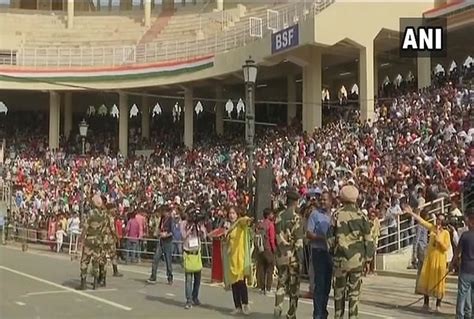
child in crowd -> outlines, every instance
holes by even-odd
[[[56,235],[57,253],[62,252],[62,248],[64,237],[67,235],[63,229],[61,223],[58,224],[58,230],[56,231]]]

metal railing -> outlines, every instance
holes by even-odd
[[[80,256],[82,249],[81,243],[79,241],[81,233],[69,233],[62,243],[58,243],[55,237],[48,238],[48,231],[44,229],[29,228],[10,225],[6,235],[7,241],[16,241],[24,243],[39,244],[50,246],[51,251],[62,252],[58,250],[58,245],[67,249],[69,255],[75,255]],[[131,257],[135,259],[132,255],[136,255],[139,263],[144,259],[152,259],[156,251],[156,248],[160,241],[159,239],[148,237],[139,239],[126,237],[122,237],[116,250],[120,258],[126,261]],[[201,254],[203,262],[210,266],[212,259],[212,242],[205,240],[201,242]],[[172,241],[172,257],[181,261],[183,256],[182,241]],[[128,243],[129,239],[137,241],[136,249],[131,249]]]
[[[11,192],[11,188],[7,182],[3,180],[1,185],[0,186],[0,201],[4,202],[8,204],[9,197],[10,199],[12,195]]]
[[[396,228],[387,226],[380,228],[380,234],[385,233],[379,237],[379,244],[376,249],[377,254],[393,252],[399,251],[404,248],[410,245],[416,236],[416,223],[413,223],[411,218],[401,220],[399,214],[396,219]],[[448,212],[451,205],[450,199],[458,194],[451,194],[450,198],[442,197],[418,207],[418,210],[426,212],[430,222],[434,221],[431,217],[433,214],[436,215],[440,213],[444,215]]]
[[[254,14],[250,13],[235,23],[235,27],[225,28],[210,35],[204,34],[202,40],[197,37],[187,39],[170,41],[156,41],[130,46],[72,47],[35,47],[31,48],[26,46],[18,50],[4,50],[0,63],[8,65],[14,65],[38,67],[59,67],[64,68],[80,66],[112,66],[128,64],[167,61],[180,61],[202,56],[213,55],[245,46],[271,34],[276,31],[299,22],[317,14],[333,3],[335,0],[322,0],[315,2],[301,2],[283,5],[271,10],[278,12],[278,17],[283,17],[272,21],[272,29],[267,28],[267,10]],[[261,37],[252,37],[250,31],[250,18],[259,18],[262,22],[262,32]],[[228,24],[231,18],[222,13],[223,24]],[[209,13],[209,19],[215,18],[216,13]]]

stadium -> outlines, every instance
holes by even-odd
[[[0,227],[5,245],[0,248],[0,280],[2,287],[0,317],[11,318],[30,318],[32,309],[41,317],[55,318],[65,311],[76,317],[126,317],[132,310],[137,317],[149,318],[155,303],[162,307],[164,316],[179,318],[195,317],[176,308],[183,306],[209,318],[225,318],[233,307],[213,284],[222,282],[234,294],[234,315],[249,315],[249,296],[255,318],[276,315],[260,271],[261,259],[252,255],[253,274],[227,286],[225,241],[238,222],[251,217],[247,231],[258,233],[261,224],[274,230],[263,236],[262,252],[271,249],[271,263],[261,269],[272,269],[268,292],[277,299],[281,287],[274,255],[279,246],[270,242],[280,227],[264,224],[270,213],[274,225],[296,196],[298,214],[304,225],[304,248],[299,262],[304,283],[299,291],[308,298],[297,311],[317,319],[320,309],[320,270],[314,257],[317,238],[307,227],[314,214],[329,211],[330,220],[348,205],[347,186],[358,190],[354,203],[368,224],[375,251],[362,266],[364,275],[380,273],[386,278],[367,277],[368,284],[362,288],[360,318],[430,318],[429,297],[436,297],[436,311],[445,316],[461,313],[466,297],[460,280],[463,267],[449,273],[464,253],[459,251],[470,234],[474,156],[474,84],[474,3],[470,0],[304,0],[300,1],[278,0],[0,0]],[[107,288],[94,290],[101,283],[94,278],[92,290],[76,291],[79,265],[70,260],[87,255],[83,237],[98,206],[112,212],[111,226],[123,279],[112,277]],[[207,235],[198,241],[202,272],[212,283],[203,286],[202,303],[193,292],[184,264],[189,244],[185,229],[191,215]],[[166,264],[168,285],[158,294],[154,288],[161,259]],[[425,226],[433,233],[446,232],[446,247],[420,230]],[[431,258],[419,257],[419,251],[444,257],[441,269]],[[182,279],[173,279],[171,267],[183,267]],[[337,317],[339,304],[335,286],[333,308],[328,311]],[[410,50],[406,48],[408,29],[416,30]],[[117,263],[110,252],[105,254],[118,277]],[[151,262],[152,272],[144,288],[146,269]],[[247,286],[262,290],[262,295],[247,292]],[[242,252],[250,246],[257,255],[257,237]],[[357,318],[357,307],[350,306],[349,312]],[[46,306],[51,302],[59,308],[58,313]],[[84,300],[93,304],[89,309],[80,305]],[[77,296],[75,301],[67,300],[68,293]],[[38,286],[29,289],[30,279]],[[237,221],[228,218],[236,213]]]

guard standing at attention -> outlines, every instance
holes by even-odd
[[[113,277],[122,277],[123,275],[118,272],[118,262],[116,248],[116,244],[118,243],[118,239],[117,235],[115,231],[114,209],[114,205],[111,203],[107,203],[106,199],[103,195],[102,200],[105,204],[105,221],[104,234],[103,249],[101,252],[101,256],[99,264],[99,277],[98,282],[100,286],[105,287],[106,285],[106,274],[107,254],[111,261],[113,268]]]
[[[343,207],[336,211],[332,220],[328,235],[328,244],[330,252],[333,256],[334,288],[334,297],[335,319],[342,319],[344,314],[345,302],[345,295],[349,300],[349,319],[358,319],[358,310],[363,268],[367,261],[370,261],[374,253],[374,246],[371,235],[371,229],[370,224],[367,218],[356,205],[359,194],[358,189],[350,184],[341,188],[340,197]]]
[[[106,220],[103,210],[103,205],[102,200],[99,195],[94,195],[92,199],[93,205],[94,206],[90,212],[85,222],[81,238],[83,249],[80,263],[81,279],[81,284],[79,288],[81,290],[86,290],[86,281],[88,266],[92,261],[92,273],[94,277],[93,289],[96,289],[98,281],[99,263],[101,256],[101,252],[103,249],[103,236]]]
[[[296,318],[296,313],[298,302],[300,283],[300,275],[303,259],[303,243],[304,233],[303,222],[300,215],[296,211],[300,197],[297,191],[290,190],[287,194],[287,208],[279,213],[276,219],[276,237],[277,247],[275,256],[278,274],[278,280],[275,301],[274,317],[277,318],[281,317],[284,298],[286,293],[289,295],[289,307],[286,318],[291,319]]]

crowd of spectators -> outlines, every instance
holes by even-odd
[[[256,167],[272,167],[274,175],[272,189],[273,209],[278,209],[288,188],[297,188],[304,199],[311,192],[329,191],[336,200],[342,185],[348,183],[356,185],[360,191],[359,206],[372,218],[377,217],[381,222],[382,236],[395,233],[405,205],[416,208],[437,198],[459,192],[463,182],[474,162],[474,129],[471,124],[473,92],[468,89],[445,81],[421,91],[410,91],[384,100],[377,105],[374,121],[363,122],[338,120],[314,131],[300,133],[293,127],[284,128],[258,129],[255,155]],[[121,156],[114,153],[115,141],[111,134],[98,136],[88,140],[85,156],[78,155],[79,138],[63,141],[61,150],[50,150],[47,146],[47,138],[39,132],[22,130],[17,126],[15,135],[8,134],[6,158],[0,169],[0,177],[5,184],[12,182],[15,211],[13,218],[15,223],[34,228],[46,229],[52,221],[63,220],[88,211],[88,201],[82,201],[82,196],[89,198],[98,191],[117,206],[119,220],[125,219],[128,212],[139,211],[146,219],[144,237],[153,236],[156,228],[156,215],[163,209],[170,209],[177,220],[182,209],[192,202],[199,204],[208,215],[208,227],[210,231],[224,221],[224,205],[248,206],[249,201],[245,186],[247,158],[242,138],[227,132],[225,137],[208,136],[201,138],[192,151],[180,147],[178,129],[165,128],[155,134],[146,144],[153,146],[154,152],[150,157]],[[388,237],[388,242],[395,242],[396,238]],[[62,225],[63,230],[68,231],[67,223]]]

